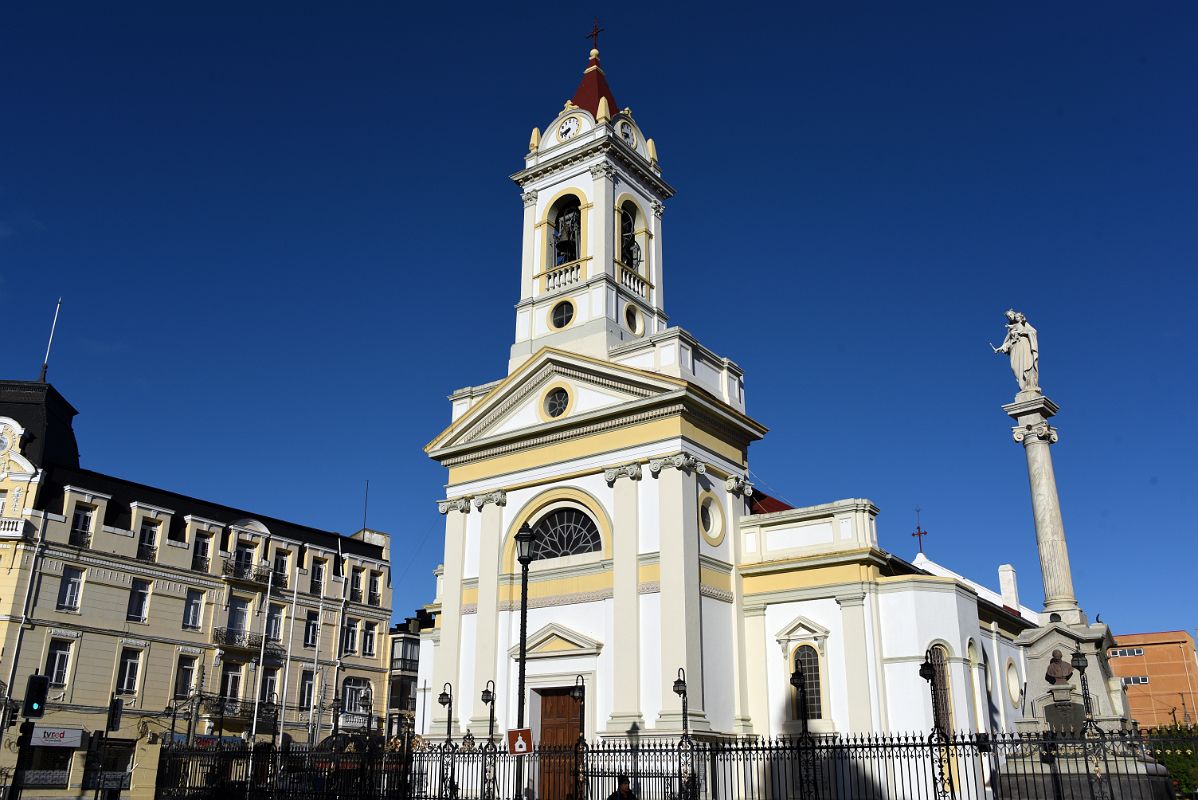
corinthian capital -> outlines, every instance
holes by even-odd
[[[1012,427],[1013,439],[1018,443],[1023,443],[1027,440],[1038,441],[1045,441],[1051,444],[1058,441],[1057,429],[1046,422]]]
[[[463,514],[469,513],[470,509],[470,497],[457,498],[438,501],[438,510],[440,514],[445,515],[451,510],[459,512]]]
[[[604,470],[604,479],[610,485],[614,484],[620,477],[626,477],[633,480],[640,480],[642,476],[642,467],[639,462],[632,463]]]
[[[724,485],[726,490],[735,495],[752,496],[753,492],[753,485],[743,477],[734,475],[727,478]]]
[[[523,204],[526,208],[535,205],[539,193],[535,190],[530,190],[523,193],[522,198]]]
[[[706,474],[706,465],[694,457],[688,454],[679,454],[663,458],[650,460],[649,469],[654,478],[658,476],[662,469],[669,467],[689,473]]]
[[[651,205],[652,210],[655,216],[660,219],[664,214],[665,209],[664,204],[659,201],[654,200]]]
[[[611,164],[604,162],[593,166],[589,169],[593,179],[598,179],[602,177],[612,177],[615,173],[615,169]]]
[[[473,502],[475,508],[480,510],[488,503],[493,503],[498,507],[502,507],[506,506],[506,492],[502,490],[498,490],[489,493],[474,497]]]

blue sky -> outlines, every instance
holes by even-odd
[[[1040,330],[1042,385],[1061,408],[1054,456],[1077,589],[1083,606],[1123,632],[1193,627],[1195,444],[1195,263],[1198,258],[1198,6],[1164,2],[1145,7],[1103,3],[853,3],[674,10],[667,4],[625,4],[603,20],[602,61],[617,98],[657,142],[666,178],[679,190],[665,214],[666,299],[671,319],[746,369],[749,411],[773,430],[750,454],[761,485],[797,505],[864,496],[879,504],[881,545],[912,558],[915,506],[922,506],[928,554],[954,569],[995,586],[998,563],[1014,563],[1027,604],[1041,601],[1024,459],[1000,407],[1016,389],[1006,363],[986,346],[1001,341],[1005,308],[1021,308]],[[545,127],[573,91],[586,61],[591,9],[429,4],[32,3],[0,10],[0,297],[7,320],[0,375],[36,377],[55,298],[65,300],[49,376],[75,405],[84,466],[343,532],[361,523],[363,481],[371,480],[369,524],[394,534],[396,607],[402,614],[431,598],[443,527],[434,505],[446,476],[420,450],[449,420],[448,392],[503,376],[514,324],[522,207],[513,184],[532,126]]]

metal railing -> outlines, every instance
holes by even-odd
[[[85,771],[82,789],[101,789],[128,790],[131,785],[131,773],[124,770],[99,770],[90,769]]]
[[[350,595],[350,601],[355,602],[361,603],[363,598],[363,594],[361,589],[355,589],[351,588]]]
[[[263,797],[287,796],[288,800],[388,800],[395,798],[604,798],[616,790],[619,776],[629,776],[632,789],[641,800],[722,800],[726,798],[770,798],[774,800],[987,800],[991,798],[1120,798],[1140,800],[1175,797],[1174,790],[1191,793],[1198,767],[1198,729],[1164,735],[1088,732],[1077,736],[998,734],[865,735],[722,740],[674,739],[625,739],[534,747],[524,757],[501,752],[497,741],[424,739],[409,732],[385,743],[357,732],[323,747],[286,746],[277,750],[263,743],[252,751],[243,744],[204,749],[174,745],[163,749],[156,793],[160,800],[220,797],[240,791]],[[522,762],[523,786],[516,788],[517,762]]]
[[[137,560],[151,562],[156,561],[157,553],[157,548],[155,545],[139,542],[136,556]]]
[[[71,529],[68,540],[70,545],[82,548],[90,548],[92,536],[90,531],[78,529]]]
[[[209,571],[211,561],[209,557],[203,556],[193,555],[191,566],[191,570],[206,573]]]
[[[228,578],[254,583],[265,584],[269,581],[271,572],[270,568],[257,565],[251,561],[240,560],[235,558],[229,558],[224,560],[222,567],[222,574]]]
[[[375,606],[379,606],[381,603],[381,594],[377,592],[371,592],[368,596],[368,601],[369,605]]]
[[[391,661],[391,668],[393,671],[406,672],[412,672],[414,673],[418,671],[418,659],[400,658],[393,658]]]

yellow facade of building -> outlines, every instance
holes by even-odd
[[[130,790],[132,797],[152,797],[159,744],[173,734],[203,743],[231,739],[318,741],[333,731],[379,730],[387,695],[388,631],[391,607],[388,536],[368,529],[348,537],[258,515],[78,468],[70,422],[75,410],[48,384],[0,381],[0,675],[11,712],[35,669],[51,678],[45,717],[37,722],[34,741],[67,746],[36,746],[25,782],[25,797],[79,797],[92,792],[96,780]],[[102,770],[87,754],[115,696],[125,704],[120,729],[108,734]],[[0,768],[12,773],[18,727],[5,729]]]

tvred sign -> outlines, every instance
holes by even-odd
[[[527,728],[507,730],[507,739],[508,753],[515,756],[523,756],[528,754],[532,749],[532,743],[531,730]]]
[[[69,728],[35,725],[31,742],[32,746],[49,747],[78,748],[82,747],[82,738],[83,730],[79,728]]]

